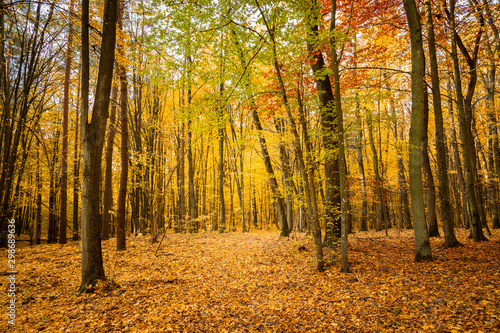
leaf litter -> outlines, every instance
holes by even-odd
[[[116,240],[103,241],[103,257],[107,280],[98,282],[79,297],[75,295],[80,283],[80,242],[17,248],[16,309],[16,323],[14,328],[1,324],[0,331],[19,332],[319,332],[500,332],[500,231],[494,230],[489,242],[475,243],[467,237],[466,230],[457,230],[458,237],[464,246],[452,249],[442,249],[442,239],[431,239],[434,258],[433,263],[413,263],[413,232],[403,230],[398,237],[392,230],[387,238],[380,232],[364,232],[349,236],[349,258],[352,274],[339,273],[339,256],[335,249],[324,249],[328,264],[326,273],[316,273],[312,238],[300,233],[289,239],[279,238],[277,232],[232,233],[166,234],[157,256],[154,256],[158,243],[152,244],[146,236],[132,237],[127,240],[127,251],[115,252]],[[4,278],[1,302],[5,310],[8,300]],[[6,251],[2,250],[1,267],[6,267],[7,258]]]

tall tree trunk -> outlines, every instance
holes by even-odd
[[[460,194],[463,205],[464,224],[468,229],[470,225],[470,211],[468,207],[467,190],[466,192],[465,183],[458,145],[458,140],[455,127],[453,121],[451,124],[451,135],[452,137],[451,144],[453,152],[453,157],[459,186]],[[453,101],[450,81],[448,80],[447,84],[448,100],[448,108],[450,115],[451,119],[454,119],[453,106]]]
[[[485,103],[485,107],[487,115],[488,127],[487,147],[488,149],[488,174],[489,184],[492,194],[491,204],[496,206],[497,212],[497,216],[492,216],[492,227],[495,229],[500,228],[500,219],[498,210],[500,210],[498,199],[498,179],[500,179],[500,153],[497,118],[495,112],[496,108],[495,99],[496,77],[497,62],[495,60],[495,53],[500,54],[500,33],[498,25],[497,27],[498,20],[495,20],[488,1],[483,0],[483,4],[485,12],[485,20],[488,24],[493,32],[493,36],[489,36],[485,39],[487,44],[486,50],[488,51],[489,59],[487,74],[482,76],[484,85],[486,90]],[[496,177],[495,174],[495,167],[496,169]]]
[[[180,135],[179,168],[179,219],[178,232],[184,232],[186,216],[186,207],[185,182],[185,127],[184,120],[181,125]],[[179,102],[180,106],[179,108],[182,113],[182,109],[184,97],[184,91],[182,88],[180,93],[179,91]]]
[[[366,192],[366,185],[364,165],[363,154],[363,121],[360,114],[360,107],[359,98],[356,90],[355,97],[355,104],[357,131],[356,138],[357,160],[361,191],[361,214],[359,227],[359,231],[367,231],[367,222],[368,206]],[[355,67],[357,67],[357,44],[356,35],[354,35],[354,46],[353,44],[354,51]]]
[[[338,149],[338,140],[337,136],[338,132],[336,115],[335,110],[335,101],[329,75],[325,73],[325,63],[321,52],[317,52],[317,45],[319,38],[319,24],[320,16],[318,2],[315,0],[309,4],[306,12],[307,48],[311,61],[311,66],[315,79],[321,111],[321,126],[322,136],[325,153],[324,167],[325,175],[325,198],[324,203],[326,215],[326,220],[327,230],[325,234],[325,240],[341,237],[341,216],[336,211],[341,205],[340,199],[339,156],[335,153]]]
[[[242,232],[249,231],[249,227],[246,231],[245,211],[245,207],[244,176],[244,151],[245,147],[243,141],[243,112],[240,112],[240,149],[239,153],[240,181],[240,188],[239,186],[240,198],[241,219],[242,225]],[[249,225],[250,226],[250,222]]]
[[[472,106],[472,100],[477,79],[477,74],[476,70],[477,62],[477,55],[479,51],[479,43],[481,39],[482,29],[480,29],[476,36],[474,52],[472,58],[470,55],[461,40],[456,31],[455,24],[455,0],[450,0],[450,8],[449,15],[452,38],[451,56],[453,63],[455,87],[456,88],[457,104],[460,127],[460,134],[463,147],[463,157],[465,173],[466,188],[471,221],[472,233],[475,241],[481,241],[486,239],[482,231],[482,225],[477,198],[476,181],[477,174],[476,157],[471,127],[473,111]],[[460,72],[460,66],[457,53],[457,43],[466,58],[470,71],[470,75],[467,93],[464,100],[462,89],[462,80]]]
[[[73,173],[73,231],[73,240],[76,241],[80,239],[79,230],[79,195],[80,181],[79,183],[80,175],[80,161],[79,136],[79,131],[80,93],[80,77],[81,73],[79,68],[78,76],[78,80],[77,105],[75,112],[75,129],[74,150]]]
[[[219,154],[218,169],[219,209],[219,233],[223,233],[226,227],[225,208],[224,181],[224,145],[225,131],[224,108],[225,110],[224,101],[224,63],[223,58],[224,54],[224,50],[222,48],[220,58],[220,78],[219,91],[218,114],[218,134]],[[224,42],[221,40],[221,44]]]
[[[438,176],[439,184],[440,211],[445,237],[445,248],[454,247],[460,245],[455,235],[454,229],[450,191],[449,187],[448,166],[446,144],[446,139],[444,131],[442,108],[442,102],[440,90],[440,84],[436,49],[434,31],[434,26],[432,16],[432,8],[430,0],[425,0],[425,8],[426,26],[428,37],[429,54],[431,74],[432,87],[433,107],[435,119],[435,136],[437,155]]]
[[[198,214],[198,204],[196,195],[194,179],[195,173],[195,167],[193,159],[192,138],[192,131],[191,126],[192,120],[191,99],[192,101],[191,82],[192,60],[191,55],[188,55],[187,58],[188,71],[187,80],[188,87],[187,92],[187,119],[188,117],[187,126],[187,146],[188,150],[187,154],[188,164],[188,184],[189,206],[190,220],[194,221],[194,227],[197,232],[199,227],[197,222]]]
[[[83,292],[88,284],[92,283],[97,279],[105,279],[102,256],[101,240],[102,218],[100,211],[100,189],[102,164],[101,164],[111,89],[116,38],[116,25],[118,10],[118,0],[106,0],[104,8],[101,52],[95,97],[91,121],[89,123],[88,106],[89,82],[89,35],[88,31],[89,23],[89,0],[82,0],[82,120],[82,134],[84,153],[82,188],[82,279],[79,293]]]
[[[433,261],[431,250],[427,225],[425,221],[425,212],[423,196],[422,171],[422,147],[423,125],[424,101],[424,67],[425,69],[423,46],[419,12],[418,12],[415,0],[403,0],[406,14],[410,31],[412,68],[411,75],[412,106],[411,125],[409,139],[410,181],[411,203],[411,209],[414,226],[415,244],[415,261]]]
[[[127,190],[128,168],[129,159],[128,154],[128,87],[126,69],[125,64],[120,64],[117,68],[120,80],[120,118],[121,140],[121,150],[120,154],[121,165],[120,182],[117,203],[117,225],[116,229],[117,241],[117,250],[126,250],[126,200]],[[123,25],[123,21],[125,1],[121,0],[118,19],[118,26],[121,31]],[[118,45],[118,53],[121,59],[125,59],[124,48]]]
[[[67,161],[68,159],[68,123],[70,83],[72,56],[73,27],[71,18],[69,17],[68,48],[67,50],[65,68],[64,90],[63,103],[63,118],[62,143],[61,166],[61,185],[60,208],[60,221],[59,244],[66,244],[67,240],[67,199],[68,177],[68,171],[67,173],[68,165]],[[70,3],[70,15],[74,8],[74,3],[72,0]]]
[[[335,95],[335,105],[337,122],[338,136],[338,146],[339,150],[338,157],[341,206],[341,264],[340,271],[346,273],[350,272],[348,260],[347,238],[348,236],[348,202],[347,191],[348,191],[346,178],[347,172],[347,166],[345,154],[344,141],[343,115],[341,105],[340,83],[339,66],[337,55],[338,42],[335,37],[336,21],[336,0],[332,0],[331,13],[331,24],[330,31],[334,32],[331,36],[330,42],[332,57],[332,62],[334,78]]]
[[[219,204],[219,233],[223,233],[226,227],[225,222],[225,208],[224,185],[224,128],[219,128],[218,132],[219,146],[219,150],[218,173],[218,182]],[[218,125],[222,127],[222,124]],[[222,90],[222,83],[221,88]]]
[[[36,209],[36,213],[35,244],[41,244],[41,238],[42,216],[42,185],[40,173],[40,156],[39,151],[40,145],[37,139],[36,160],[37,158],[36,167],[36,174],[35,178],[36,190],[36,203],[37,201]]]

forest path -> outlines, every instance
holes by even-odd
[[[152,332],[175,331],[198,332],[229,332],[266,331],[291,332],[305,331],[372,332],[420,331],[439,332],[500,332],[500,230],[495,230],[490,242],[474,243],[466,238],[467,232],[459,229],[458,236],[464,247],[446,250],[440,249],[443,239],[432,239],[434,263],[413,264],[413,241],[411,231],[403,231],[399,237],[391,229],[389,237],[373,232],[351,235],[349,239],[351,274],[339,274],[338,258],[328,249],[326,257],[334,262],[325,273],[316,273],[312,239],[302,234],[293,239],[279,239],[277,232],[228,233],[224,234],[206,233],[187,235],[167,234],[155,258],[154,254],[158,244],[151,244],[148,237],[132,237],[127,242],[128,249],[124,252],[115,252],[116,239],[103,242],[103,252],[107,281],[101,281],[80,297],[75,297],[80,281],[80,242],[74,242],[64,245],[44,245],[19,249],[17,253],[17,300],[15,332]],[[2,249],[0,262],[5,268],[7,253]],[[1,292],[1,305],[7,305],[6,292]],[[8,328],[1,323],[0,332]]]

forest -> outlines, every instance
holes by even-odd
[[[214,0],[41,0],[0,0],[0,227],[2,331],[183,332],[323,332],[500,332],[500,165],[499,124],[500,4],[499,0]]]

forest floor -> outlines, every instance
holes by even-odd
[[[391,229],[387,238],[383,232],[363,232],[349,236],[349,258],[352,274],[339,273],[339,256],[329,249],[325,249],[329,264],[325,273],[315,272],[314,248],[312,238],[300,233],[289,239],[279,239],[278,232],[174,234],[167,234],[156,257],[157,244],[151,244],[148,237],[132,237],[127,240],[128,249],[123,252],[115,252],[116,239],[103,242],[103,253],[107,281],[102,281],[77,298],[76,293],[80,283],[80,242],[74,242],[64,245],[45,245],[19,248],[16,253],[16,267],[19,272],[16,281],[17,294],[15,327],[7,324],[6,307],[8,303],[6,276],[2,277],[1,308],[5,313],[1,314],[0,331],[17,332],[268,332],[500,332],[500,230],[495,230],[488,242],[475,243],[468,238],[465,230],[456,231],[463,248],[442,249],[443,238],[431,240],[435,261],[431,263],[413,263],[413,233],[403,230],[399,236]],[[7,252],[1,250],[0,268],[7,267]]]

